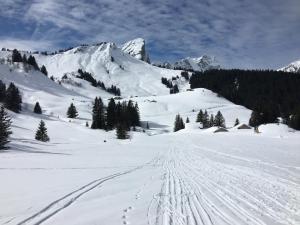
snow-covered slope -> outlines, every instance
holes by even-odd
[[[289,72],[300,73],[300,60],[293,62],[286,66],[280,69],[278,69],[282,71]]]
[[[68,79],[59,85],[38,71],[24,68],[22,63],[3,63],[0,59],[0,79],[6,83],[13,82],[19,87],[23,98],[23,110],[19,115],[9,111],[13,121],[10,149],[0,152],[0,224],[13,225],[17,224],[74,225],[99,224],[115,225],[124,224],[155,225],[179,224],[183,225],[214,224],[248,225],[280,224],[287,225],[300,223],[300,144],[299,139],[300,133],[289,128],[285,125],[271,124],[259,126],[260,133],[255,133],[253,129],[240,130],[232,126],[236,118],[246,124],[252,111],[234,104],[206,89],[198,89],[186,91],[183,84],[180,93],[169,95],[167,88],[160,84],[160,76],[174,76],[174,71],[156,68],[123,52],[110,42],[95,46],[78,47],[63,53],[51,56],[35,55],[40,65],[45,64],[50,74],[61,78],[64,73],[68,73]],[[105,104],[111,95],[73,76],[72,72],[77,70],[78,66],[92,72],[97,79],[116,84],[127,93],[146,95],[141,97],[127,97],[139,103],[144,132],[130,132],[131,140],[116,140],[115,131],[94,130],[85,126],[86,122],[91,123],[92,100],[97,96],[101,96]],[[221,111],[225,118],[228,132],[224,133],[213,133],[218,128],[199,129],[200,124],[195,122],[196,116],[200,109],[207,110],[209,114]],[[49,143],[40,143],[33,138],[41,118],[45,121],[50,139]],[[178,112],[185,120],[187,116],[191,120],[182,131],[171,133],[175,116]],[[80,116],[74,120],[66,117],[67,108],[72,101],[76,107]],[[33,104],[38,100],[43,110],[43,115],[32,114]],[[1,57],[8,57],[10,52],[3,52]],[[144,128],[147,121],[151,129]]]
[[[205,55],[202,56],[197,58],[193,58],[189,57],[179,60],[172,64],[168,62],[160,63],[154,63],[154,65],[159,67],[171,69],[178,69],[186,70],[203,71],[213,69],[220,69],[221,67],[219,63],[216,59],[216,58],[211,56]]]
[[[141,38],[137,38],[137,39],[132,40],[125,43],[122,47],[122,51],[129,54],[138,59],[144,61],[148,63],[150,63],[150,59],[148,54],[146,50],[145,41],[145,40]]]
[[[139,96],[166,94],[170,91],[161,83],[161,77],[169,77],[178,75],[181,71],[176,71],[159,68],[137,59],[130,55],[125,53],[113,43],[102,43],[99,45],[83,46],[77,47],[65,52],[58,54],[45,56],[36,54],[35,56],[39,65],[45,65],[50,75],[61,78],[66,73],[77,71],[79,68],[92,74],[96,80],[101,80],[106,86],[115,85],[121,89],[121,94],[124,96],[137,95]]]
[[[181,60],[174,63],[173,67],[176,68],[180,68],[188,70],[203,71],[211,69],[219,69],[220,67],[220,66],[215,58],[210,56],[205,55],[198,58],[191,58],[189,57]]]

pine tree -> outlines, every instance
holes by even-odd
[[[6,93],[6,87],[5,83],[3,83],[0,79],[0,102],[4,101]]]
[[[91,128],[94,129],[105,129],[105,125],[104,110],[104,106],[101,98],[99,97],[98,99],[96,96],[93,107],[92,123]]]
[[[36,132],[35,139],[39,141],[46,142],[48,142],[50,140],[47,134],[47,129],[43,120],[41,120],[37,131]]]
[[[86,123],[86,127],[89,127],[89,124],[87,120]]]
[[[174,132],[178,131],[179,130],[184,129],[185,127],[183,120],[180,116],[179,114],[177,115],[176,115],[175,119],[174,128]]]
[[[203,128],[209,128],[210,127],[209,118],[207,111],[205,109],[204,115],[203,113],[202,125],[203,123]]]
[[[137,102],[135,104],[133,114],[134,112],[133,121],[133,125],[136,126],[140,126],[140,115],[139,108]]]
[[[28,61],[28,64],[32,65],[34,69],[39,70],[39,68],[34,56],[30,55],[28,58],[27,63]]]
[[[11,133],[12,133],[10,129],[11,125],[11,120],[4,108],[5,107],[1,106],[0,111],[0,150],[5,148],[5,145],[10,142],[9,141],[8,139]]]
[[[234,126],[236,126],[240,124],[240,122],[238,118],[236,118]]]
[[[118,139],[128,139],[129,137],[128,135],[126,126],[122,124],[118,124],[117,126],[116,133]]]
[[[220,127],[224,127],[225,129],[225,120],[223,116],[220,111],[218,111],[215,117],[214,124],[214,125]]]
[[[37,103],[35,104],[33,112],[37,114],[42,114],[42,110],[39,104],[39,102],[35,102]]]
[[[287,125],[294,129],[299,130],[300,130],[300,109],[299,112],[296,113],[290,116],[287,123],[289,124]]]
[[[203,115],[204,115],[202,110],[200,110],[197,116],[196,122],[200,122],[203,123]]]
[[[48,73],[46,67],[43,65],[40,70],[45,76],[48,76]]]
[[[22,61],[22,56],[21,55],[17,49],[14,49],[12,53],[12,62],[22,62],[23,60]]]
[[[13,84],[15,83],[10,83],[10,84],[6,91],[4,104],[6,108],[15,112],[18,113],[20,112],[22,108],[21,106],[22,100],[21,96],[19,92],[19,89]]]
[[[186,119],[186,123],[189,123],[190,121],[188,116]]]
[[[116,106],[115,102],[113,98],[111,98],[108,104],[106,117],[106,121],[107,129],[113,129],[116,125]]]
[[[23,63],[27,64],[28,62],[26,54],[23,54],[22,61]]]
[[[151,129],[149,127],[149,123],[147,121],[146,128],[147,129]]]
[[[261,114],[258,112],[257,111],[253,111],[251,114],[251,116],[249,120],[249,124],[250,126],[255,127],[260,126],[258,125],[262,124]]]
[[[209,122],[209,127],[213,127],[214,125],[214,120],[215,122],[214,116],[215,115],[211,114]]]
[[[67,113],[68,118],[76,118],[78,116],[78,112],[77,112],[76,108],[72,102],[67,111]]]

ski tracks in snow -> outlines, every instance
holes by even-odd
[[[92,181],[71,192],[56,200],[52,202],[45,207],[34,214],[18,223],[16,224],[19,225],[23,225],[28,224],[33,225],[37,225],[41,224],[51,218],[58,213],[65,209],[71,205],[77,200],[84,195],[98,187],[105,182],[112,180],[124,175],[131,173],[144,167],[148,165],[151,165],[156,158],[154,158],[154,159],[147,163],[141,166],[139,166],[133,169],[122,172],[117,173],[101,178]]]
[[[181,150],[173,148],[160,158],[160,165],[163,170],[162,183],[160,192],[154,196],[149,206],[148,213],[148,225],[198,225],[227,224],[231,225],[238,224],[251,224],[255,225],[266,224],[295,224],[299,223],[298,217],[292,216],[297,214],[297,205],[300,200],[299,189],[292,180],[287,186],[286,180],[282,181],[271,174],[265,174],[252,167],[243,166],[230,164],[212,160],[201,154],[201,149],[197,150],[187,149]]]

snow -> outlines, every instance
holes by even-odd
[[[183,224],[191,225],[208,224],[300,224],[300,133],[281,124],[267,124],[259,127],[260,134],[251,130],[239,130],[233,127],[236,117],[243,123],[248,123],[251,111],[242,106],[236,105],[206,89],[197,89],[187,92],[182,85],[180,93],[169,95],[166,87],[160,84],[161,76],[172,76],[179,72],[157,68],[123,53],[109,43],[101,46],[83,47],[78,53],[76,48],[64,53],[52,56],[37,56],[39,64],[44,63],[50,73],[60,78],[63,74],[76,71],[80,65],[103,81],[118,84],[124,92],[124,100],[131,99],[139,104],[143,126],[149,121],[150,129],[145,132],[131,132],[131,140],[116,140],[115,131],[92,130],[84,126],[86,121],[91,122],[91,104],[95,96],[101,96],[105,102],[113,96],[100,89],[92,87],[85,81],[74,78],[81,86],[63,83],[59,85],[40,73],[32,70],[26,71],[21,64],[0,64],[0,79],[7,84],[12,81],[19,87],[23,97],[23,110],[21,114],[10,113],[13,121],[13,134],[10,149],[0,153],[0,224],[45,224],[66,225],[107,224],[111,225],[126,224],[152,225]],[[223,133],[213,133],[216,127],[208,129],[199,129],[200,124],[195,122],[197,113],[201,109],[216,114],[219,109],[224,115],[229,132]],[[35,131],[41,118],[45,121],[50,139],[49,143],[42,143],[34,140]],[[191,122],[182,131],[172,132],[174,119],[178,113],[185,119],[189,117]],[[79,112],[79,118],[70,120],[66,116],[67,107],[73,102]],[[112,71],[118,71],[116,63],[124,65],[126,72],[101,73],[104,64]],[[38,100],[43,110],[43,115],[32,114],[33,105]],[[105,61],[105,56],[115,56],[115,62]]]
[[[142,60],[146,62],[150,63],[150,60],[145,48],[145,40],[141,38],[137,38],[135,39],[125,43],[122,47],[122,51],[129,54],[130,55],[140,60]]]
[[[296,61],[295,61],[284,67],[279,69],[279,70],[287,72],[292,72],[299,73],[300,71],[300,60]]]
[[[186,57],[188,58],[182,59],[174,63],[173,67],[178,67],[183,68],[187,70],[191,70],[191,69],[195,71],[203,71],[211,69],[218,69],[221,67],[215,57],[205,55],[202,56],[197,58]]]

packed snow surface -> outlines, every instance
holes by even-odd
[[[159,86],[160,75],[166,72],[171,76],[177,72],[159,69],[155,70],[148,63],[133,61],[133,57],[124,55],[124,61],[136,69],[144,69],[139,78],[138,73],[111,75],[111,81],[118,81],[120,86],[134,96],[123,98],[139,102],[143,128],[148,121],[150,128],[144,132],[131,132],[131,140],[117,140],[114,131],[93,130],[84,126],[86,122],[91,123],[92,100],[97,96],[101,96],[106,104],[112,96],[104,91],[93,87],[83,80],[74,80],[82,86],[64,82],[60,85],[38,72],[24,70],[21,64],[10,65],[0,64],[0,79],[7,84],[12,81],[19,87],[23,97],[23,111],[19,114],[9,112],[13,121],[13,132],[10,149],[0,152],[0,224],[91,225],[95,224],[114,225],[128,224],[149,225],[251,224],[255,225],[264,224],[300,224],[300,133],[283,125],[271,124],[260,126],[258,134],[252,130],[240,130],[233,126],[236,118],[247,124],[251,111],[228,101],[205,89],[186,91],[183,87],[180,93],[169,96],[167,87]],[[47,58],[40,55],[39,61],[44,62],[51,73],[60,76],[61,72],[73,72],[69,69],[76,71],[79,62],[91,71],[97,71],[90,63],[92,59],[80,60],[71,52],[65,52],[63,57],[58,55]],[[223,133],[213,133],[218,128],[199,129],[200,124],[195,122],[196,116],[200,109],[216,114],[220,110],[224,116],[229,132]],[[35,131],[41,118],[45,121],[51,142],[43,143],[34,140]],[[186,128],[176,133],[172,132],[174,119],[178,112],[185,120],[188,116],[191,122],[186,124]],[[72,101],[80,114],[77,119],[68,119],[65,114]],[[35,101],[39,101],[43,111],[42,115],[32,114]],[[95,52],[99,51],[100,46],[81,50]],[[70,66],[65,71],[63,65]],[[133,97],[142,94],[143,97]]]

